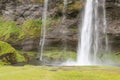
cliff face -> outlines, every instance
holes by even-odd
[[[77,36],[79,35],[78,32],[78,24],[80,24],[81,23],[80,16],[82,14],[83,4],[84,4],[83,2],[79,2],[79,0],[69,0],[67,8],[66,17],[65,23],[62,23],[62,14],[63,2],[62,4],[61,0],[50,0],[49,3],[48,7],[49,5],[48,15],[50,19],[51,19],[54,24],[51,24],[49,27],[49,31],[48,29],[47,34],[46,45],[51,45],[58,44],[54,46],[58,46],[64,41],[64,37],[66,39],[70,49],[76,48],[78,39]],[[0,5],[1,3],[0,10],[0,14],[5,17],[6,20],[11,20],[16,21],[18,25],[20,25],[25,21],[31,19],[36,19],[41,20],[42,16],[43,1],[39,2],[35,1],[26,1],[28,0],[17,2],[19,1],[14,0],[8,1],[10,0],[6,0],[2,2],[1,0]],[[120,48],[120,13],[120,8],[119,4],[112,3],[108,3],[106,4],[107,16],[107,20],[108,26],[107,31],[109,38],[109,43],[112,47],[113,50],[119,50]],[[66,32],[66,36],[63,36],[62,30],[63,31],[65,30],[60,26],[66,26],[68,30]]]
[[[116,51],[120,51],[120,4],[118,3],[107,3],[107,9],[106,7],[107,13],[107,22],[108,26],[107,31],[109,39],[109,43],[111,46],[112,50]]]

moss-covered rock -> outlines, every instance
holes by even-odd
[[[66,9],[67,10],[66,13],[67,17],[72,18],[74,18],[78,16],[80,11],[80,9],[81,11],[83,7],[83,3],[81,1],[77,0],[75,1],[68,1],[68,3]],[[58,14],[63,14],[64,4],[60,4],[57,6],[58,10]]]
[[[11,54],[15,54],[16,52],[14,48],[9,44],[5,42],[1,41],[0,42],[0,56],[4,54],[11,53]]]
[[[5,63],[8,64],[13,64],[18,62],[22,62],[25,61],[24,57],[19,54],[18,53],[11,45],[5,42],[1,41],[0,42],[0,61]]]
[[[41,32],[41,28],[42,22],[39,20],[28,20],[24,22],[22,26],[22,30],[24,33],[25,38],[28,38],[39,37]]]

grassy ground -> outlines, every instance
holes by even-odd
[[[6,66],[4,67],[0,67],[0,80],[120,80],[120,68],[118,67],[100,67],[96,66],[90,67],[55,67],[39,66],[30,66],[18,67]]]

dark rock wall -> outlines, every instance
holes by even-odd
[[[111,47],[112,50],[115,51],[120,51],[120,3],[107,3],[107,8],[106,6],[107,14],[107,24],[108,26],[107,31],[109,39],[109,43]]]
[[[25,4],[16,6],[7,5],[4,11],[3,12],[3,16],[5,16],[6,20],[12,20],[17,21],[18,24],[20,24],[26,20],[31,19],[41,19],[42,13],[42,5],[34,4],[26,4],[28,5]]]
[[[80,4],[82,3],[75,4],[77,3],[75,2],[80,0],[69,0],[68,5],[68,6],[66,14],[67,17],[64,24],[60,22],[57,24],[51,26],[49,27],[53,29],[46,32],[48,32],[47,34],[46,45],[54,45],[58,46],[62,44],[63,39],[66,38],[68,44],[70,48],[73,47],[73,48],[77,47],[77,45],[78,37],[77,39],[78,33],[78,23],[80,26],[81,21],[80,18],[80,14],[78,13],[82,12],[82,8],[83,10],[82,6],[84,3]],[[42,16],[42,14],[43,2],[36,2],[36,0],[32,1],[28,0],[23,0],[25,1],[20,0],[20,2],[19,2],[16,0],[1,0],[0,3],[0,14],[4,16],[6,20],[12,20],[16,21],[19,25],[23,23],[25,20],[32,19],[37,19],[41,20]],[[106,4],[108,27],[107,31],[109,38],[109,43],[112,47],[113,50],[120,50],[120,5],[118,2],[117,4],[115,3],[107,2]],[[62,0],[50,0],[49,3],[49,7],[48,16],[51,18],[53,18],[58,17],[61,21],[62,19],[62,11],[60,7],[60,5],[63,6]],[[67,33],[66,31],[66,36],[62,36],[62,34],[61,30],[63,31],[61,27],[61,26],[65,25],[68,29]],[[25,47],[27,46],[23,46],[24,51],[29,49]],[[33,42],[31,42],[30,48],[34,47],[32,46],[31,46]],[[74,9],[72,9],[71,6],[74,7],[76,8]],[[80,7],[81,8],[81,12],[80,9],[77,7]]]

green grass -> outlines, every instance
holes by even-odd
[[[75,60],[76,58],[76,52],[70,51],[64,51],[56,50],[53,50],[49,51],[45,51],[45,54],[44,52],[43,56],[53,60],[53,61],[57,60],[55,61],[60,61],[61,60],[65,61],[69,59],[71,59]]]
[[[120,68],[118,67],[101,67],[97,66],[83,67],[55,67],[39,66],[31,66],[17,67],[7,66],[3,66],[5,67],[0,67],[0,80],[120,80]]]
[[[106,61],[110,62],[117,64],[120,64],[120,55],[116,55],[118,54],[114,52],[115,53],[109,53],[104,55],[103,57],[103,61],[108,60]]]

